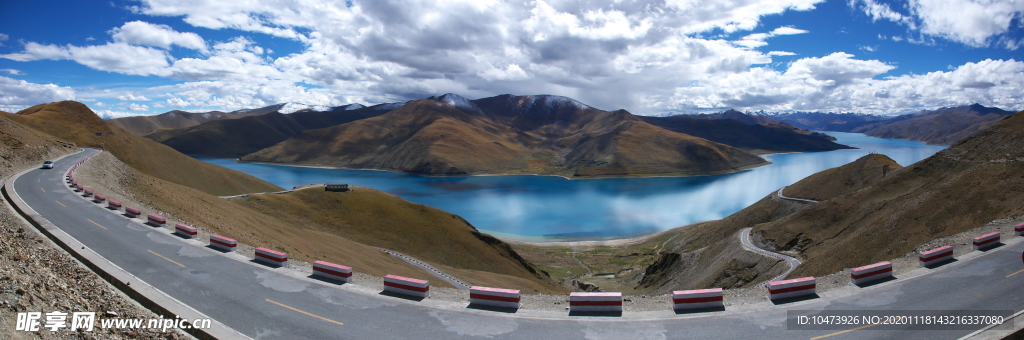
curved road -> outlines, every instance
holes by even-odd
[[[985,253],[973,252],[955,262],[932,270],[922,269],[903,275],[897,280],[865,288],[849,286],[824,293],[821,298],[779,305],[767,302],[727,307],[727,311],[676,315],[666,300],[664,312],[629,312],[629,302],[621,317],[569,316],[567,312],[524,310],[512,314],[465,308],[467,304],[426,299],[418,302],[378,294],[360,286],[332,284],[311,279],[287,269],[264,267],[236,254],[225,254],[206,247],[205,242],[179,239],[161,228],[149,227],[96,205],[69,190],[61,179],[70,166],[95,151],[91,150],[66,157],[52,170],[33,169],[7,182],[6,190],[27,213],[38,212],[37,222],[47,226],[46,220],[85,246],[75,252],[93,251],[163,293],[249,337],[261,339],[462,339],[488,338],[505,339],[703,339],[802,339],[826,337],[830,339],[954,339],[968,334],[976,329],[956,331],[883,331],[871,328],[850,331],[824,330],[786,330],[787,310],[815,310],[826,309],[867,310],[890,309],[925,310],[975,309],[1020,311],[1024,303],[1024,274],[1014,275],[1024,269],[1020,255],[1024,245],[1019,239],[1007,240],[1007,245]]]
[[[801,263],[801,261],[791,256],[773,252],[769,250],[758,246],[752,243],[749,238],[752,228],[745,228],[740,231],[740,239],[743,246],[749,250],[755,252],[787,261],[790,267],[786,272],[768,281],[774,281],[783,279],[796,269]]]

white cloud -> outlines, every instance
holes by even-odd
[[[0,33],[0,46],[4,46],[3,42],[8,40],[9,38],[8,34]]]
[[[740,40],[732,42],[735,44],[750,49],[764,46],[769,44],[765,40],[769,38],[781,35],[792,35],[808,33],[810,31],[795,28],[791,26],[781,26],[767,33],[757,33],[746,35]]]
[[[0,69],[0,72],[5,72],[11,75],[24,75],[21,71],[14,69]]]
[[[53,84],[37,84],[0,76],[0,109],[7,111],[15,111],[35,105],[52,102],[66,100],[74,100],[77,96],[74,90],[68,87],[63,87]]]
[[[142,45],[158,47],[168,49],[173,45],[179,46],[195,50],[205,51],[207,47],[205,40],[196,33],[186,32],[187,33],[178,32],[165,25],[160,25],[139,21],[132,21],[110,31],[112,38],[118,42],[123,42],[135,45]]]
[[[138,96],[132,93],[126,93],[126,94],[115,97],[119,100],[124,101],[148,101],[151,99],[149,99],[143,95],[138,95]]]
[[[129,117],[136,116],[143,116],[147,114],[136,112],[129,112],[109,110],[97,110],[93,110],[101,119],[109,119]]]
[[[55,60],[69,59],[94,69],[132,75],[168,75],[172,73],[167,69],[169,56],[163,51],[151,48],[131,45],[121,42],[110,43],[103,45],[79,46],[69,45],[65,47],[54,45],[44,45],[33,42],[27,42],[23,52],[14,54],[0,55],[0,57],[18,61],[26,61],[50,59]]]
[[[795,28],[790,26],[785,26],[774,29],[771,33],[773,35],[791,35],[808,33],[810,31]]]
[[[128,105],[128,109],[132,111],[147,111],[149,110],[149,106],[143,104],[139,104],[131,103]]]
[[[783,51],[771,51],[767,54],[770,56],[792,56],[797,54],[793,52]]]
[[[1013,38],[1005,35],[1015,24],[1019,28],[1024,17],[1024,1],[1018,0],[910,0],[907,5],[908,13],[899,13],[886,4],[873,0],[848,0],[849,6],[860,10],[874,20],[886,20],[898,23],[928,36],[939,37],[974,47],[990,47],[993,43],[1014,51],[1019,45],[1012,42]],[[892,38],[898,42],[897,37]]]

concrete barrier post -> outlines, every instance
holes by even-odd
[[[892,277],[892,263],[888,261],[885,261],[874,264],[851,269],[851,277],[852,283],[856,285]]]
[[[673,301],[673,309],[678,310],[694,309],[707,308],[724,307],[724,298],[722,288],[714,288],[712,289],[673,291],[672,295]]]
[[[189,239],[193,239],[198,236],[198,232],[197,228],[186,225],[179,223],[175,224],[175,233],[185,238]]]
[[[166,219],[163,217],[159,215],[153,214],[148,214],[147,217],[147,223],[152,225],[155,226],[165,226],[166,224]]]
[[[622,312],[622,296],[621,292],[572,292],[570,295],[570,312]]]
[[[95,194],[94,197],[94,202],[99,203],[105,203],[106,201],[106,199],[104,195],[99,194]]]
[[[218,235],[214,234],[210,236],[210,246],[222,250],[229,252],[234,252],[237,248],[237,241],[233,239]]]
[[[109,200],[108,203],[108,208],[110,208],[114,210],[119,210],[122,206],[121,202],[114,200]]]
[[[83,195],[85,197],[92,197],[94,193],[91,189],[85,189]]]
[[[919,252],[919,262],[922,267],[926,267],[950,260],[953,258],[953,246],[942,246],[944,247],[936,248],[931,250]]]
[[[353,268],[323,261],[315,261],[313,265],[313,276],[315,276],[343,282],[350,283],[352,279],[352,269]]]
[[[129,206],[125,207],[125,211],[127,215],[128,215],[132,218],[136,218],[140,216],[141,214],[141,210],[137,208]]]
[[[470,288],[470,303],[475,304],[493,306],[497,307],[517,309],[521,307],[521,297],[520,290],[504,289],[476,286]]]
[[[76,192],[82,192],[84,189],[84,187],[80,185],[76,184],[74,190]]]
[[[1023,223],[1016,225],[1014,229],[1015,233],[1015,235],[1020,236],[1024,236],[1024,223]]]
[[[994,246],[1000,243],[1000,236],[1001,236],[999,232],[994,232],[976,237],[973,240],[973,250],[983,250]]]
[[[424,298],[429,297],[430,290],[429,281],[403,277],[394,275],[387,275],[384,279],[384,291],[398,294]]]
[[[773,300],[803,296],[816,294],[816,278],[812,277],[805,277],[789,280],[773,281],[768,283],[768,290],[770,299]]]
[[[280,252],[265,248],[260,247],[255,249],[255,260],[259,262],[272,265],[281,267],[286,266],[288,261],[288,257],[286,253]]]

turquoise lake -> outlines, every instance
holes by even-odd
[[[770,193],[819,171],[849,163],[869,153],[884,154],[905,166],[926,158],[947,147],[929,145],[919,142],[874,138],[859,134],[826,132],[838,139],[838,143],[860,148],[825,152],[781,154],[765,156],[772,164],[736,173],[715,176],[635,178],[577,179],[571,180],[550,176],[422,176],[381,171],[329,169],[238,163],[231,159],[197,158],[204,161],[247,173],[284,188],[316,183],[344,183],[381,190],[414,202],[429,205],[460,215],[480,230],[503,238],[533,241],[550,240],[590,240],[614,238],[649,233],[693,223],[723,218],[759,200]]]

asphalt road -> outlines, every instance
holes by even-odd
[[[93,150],[63,158],[52,170],[33,169],[14,181],[7,193],[20,196],[34,211],[114,264],[130,272],[161,291],[249,337],[265,339],[469,339],[485,337],[503,339],[803,339],[826,337],[830,339],[955,339],[982,327],[958,331],[882,330],[878,327],[859,328],[852,326],[838,330],[787,330],[786,320],[787,310],[1018,310],[1024,307],[1024,264],[1020,263],[1024,244],[1016,240],[983,254],[974,252],[957,261],[935,269],[923,269],[903,275],[900,279],[865,288],[850,286],[824,293],[820,298],[778,305],[767,302],[741,306],[728,306],[726,311],[676,315],[667,300],[663,312],[628,312],[618,316],[569,316],[567,312],[523,310],[513,314],[466,308],[468,304],[432,300],[414,301],[378,294],[357,286],[326,283],[292,274],[290,270],[262,266],[234,254],[225,254],[204,246],[206,242],[184,240],[159,229],[143,225],[96,205],[67,189],[62,176],[68,168]]]

